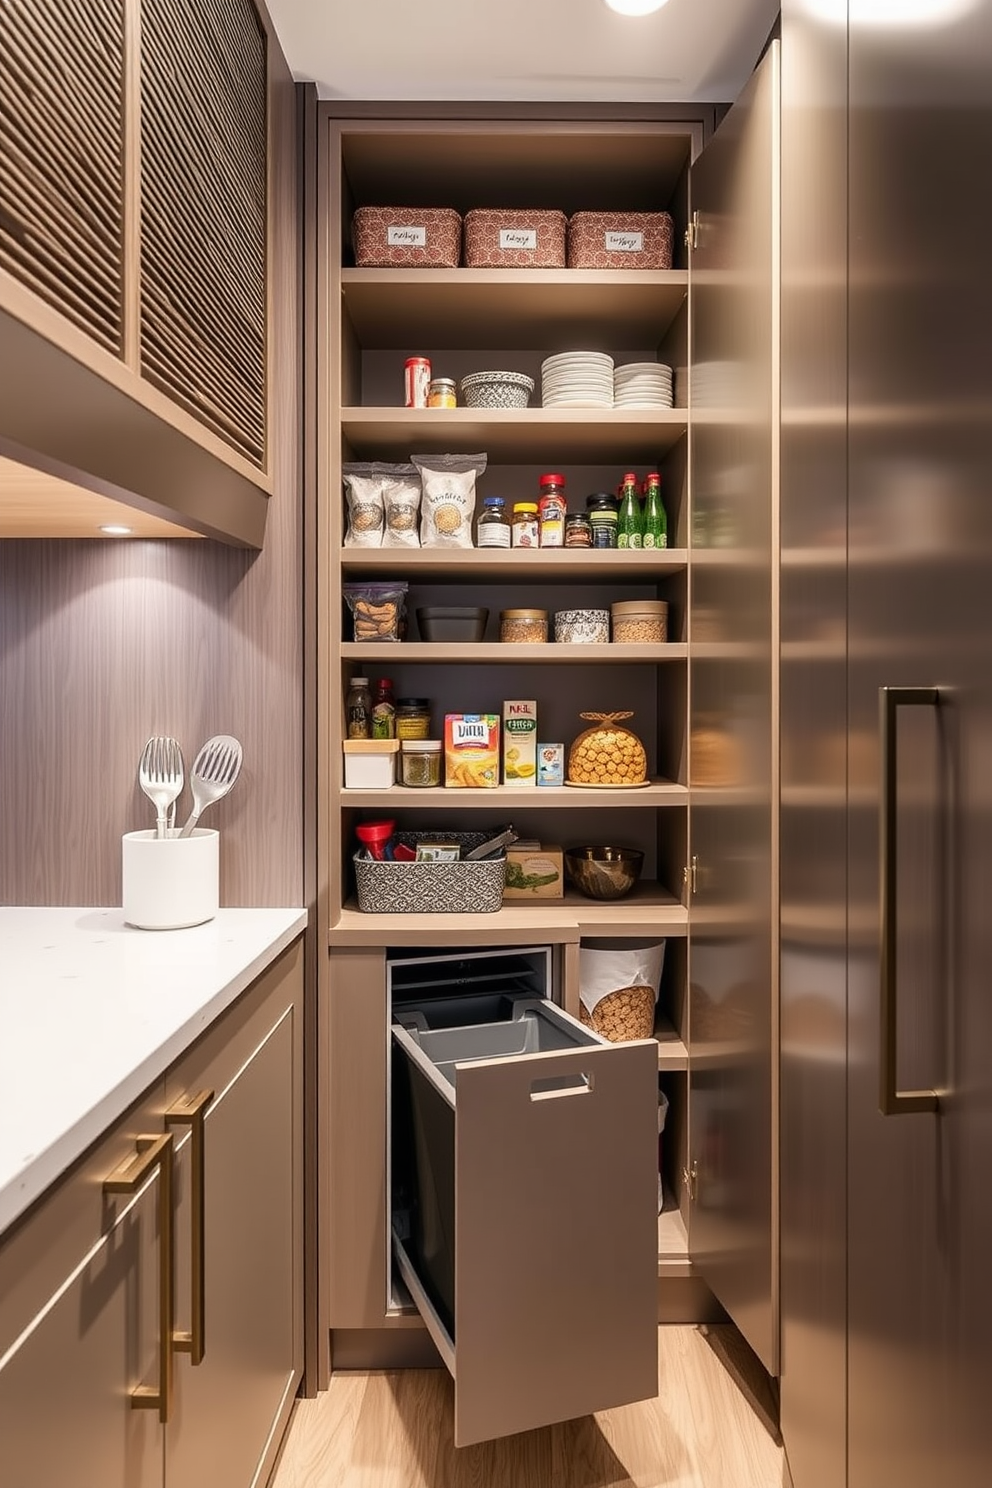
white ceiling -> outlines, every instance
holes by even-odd
[[[267,0],[269,12],[295,78],[317,82],[319,96],[326,99],[629,102],[733,101],[749,75],[779,10],[779,0],[672,0],[657,14],[636,19],[615,14],[600,0]]]

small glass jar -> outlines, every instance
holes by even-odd
[[[617,548],[619,503],[615,497],[607,493],[594,493],[586,499],[587,512],[592,528],[592,547],[598,549]]]
[[[483,509],[477,523],[477,545],[481,548],[509,548],[511,544],[511,526],[506,514],[504,498],[497,496],[486,496],[483,500]]]
[[[444,378],[433,378],[429,385],[426,405],[430,408],[457,408],[457,393],[455,380]]]
[[[502,611],[500,617],[500,640],[505,643],[521,644],[546,643],[548,638],[548,611],[536,609],[512,609]]]
[[[397,738],[402,741],[427,739],[430,732],[430,715],[429,700],[422,698],[399,698],[396,703],[395,727]]]
[[[400,746],[400,779],[403,786],[416,788],[441,786],[442,741],[426,739],[404,739]]]
[[[593,544],[592,526],[587,513],[577,513],[566,517],[564,529],[564,544],[566,548],[591,548]]]
[[[513,508],[511,546],[515,548],[537,548],[539,544],[538,504],[534,502],[516,502]]]

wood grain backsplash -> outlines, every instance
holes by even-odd
[[[154,824],[153,809],[135,782],[143,741],[152,733],[173,733],[182,743],[188,771],[200,743],[214,732],[234,733],[245,745],[245,767],[232,795],[210,809],[203,823],[221,830],[221,904],[230,906],[303,904],[303,611],[298,446],[294,97],[288,71],[277,101],[280,147],[272,184],[278,196],[273,281],[277,403],[272,434],[275,480],[263,552],[246,552],[209,541],[0,541],[0,904],[112,906],[121,904],[121,834]],[[180,818],[191,802],[187,786],[180,803]]]

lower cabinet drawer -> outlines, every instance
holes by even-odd
[[[394,1262],[455,1382],[455,1444],[463,1446],[654,1396],[657,1390],[657,1046],[652,1040],[611,1045],[552,1004],[536,998],[517,1002],[508,1022],[432,1030],[414,1020],[392,1028],[390,1196]]]

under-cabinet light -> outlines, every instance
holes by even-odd
[[[617,13],[630,16],[642,16],[658,11],[666,4],[668,0],[605,0],[606,4]]]
[[[131,534],[133,529],[127,526],[118,524],[107,524],[99,526],[99,531],[105,535],[115,537],[123,537]]]

